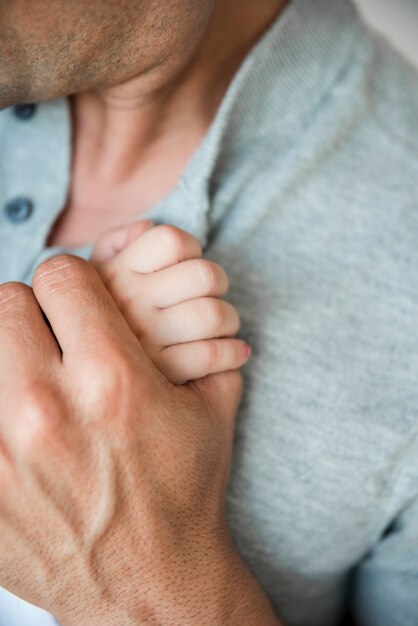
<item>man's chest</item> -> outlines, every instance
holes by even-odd
[[[280,615],[290,623],[322,625],[339,623],[345,605],[350,574],[379,539],[388,523],[387,512],[391,496],[391,479],[401,444],[397,445],[392,431],[378,421],[377,404],[396,420],[395,407],[386,405],[383,393],[379,401],[375,396],[376,389],[361,390],[361,382],[337,373],[340,364],[323,354],[326,347],[309,341],[309,332],[299,333],[285,325],[277,337],[266,334],[257,348],[246,372],[246,389],[236,428],[234,458],[228,501],[229,523],[241,554],[269,595]],[[244,332],[249,329],[244,320]]]
[[[394,335],[379,293],[369,286],[367,299],[359,276],[351,276],[349,283],[327,266],[322,257],[282,259],[266,246],[262,251],[237,256],[234,251],[215,247],[211,253],[214,258],[221,256],[231,279],[230,298],[242,316],[242,336],[253,347],[253,356],[245,371],[245,392],[236,427],[234,458],[228,501],[229,523],[241,554],[262,584],[285,621],[315,626],[339,623],[345,604],[350,573],[378,540],[388,523],[387,515],[399,456],[405,443],[405,398],[398,398],[397,389],[406,384],[405,373],[408,363],[408,352],[400,350],[403,339]],[[403,320],[403,329],[414,318],[409,316]]]

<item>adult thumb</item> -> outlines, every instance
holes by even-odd
[[[219,425],[227,430],[232,440],[234,429],[236,416],[241,400],[243,388],[243,379],[240,370],[233,370],[225,372],[211,375],[197,380],[190,384],[202,399],[209,413],[214,420],[219,422]]]

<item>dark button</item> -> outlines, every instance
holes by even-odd
[[[32,214],[34,209],[34,205],[31,199],[23,197],[17,197],[7,202],[4,208],[6,216],[11,222],[18,223],[23,222],[29,219]]]
[[[14,113],[16,117],[20,120],[26,121],[31,119],[34,115],[36,111],[36,104],[22,104],[14,107]]]

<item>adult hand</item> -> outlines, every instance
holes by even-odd
[[[231,455],[234,419],[240,398],[241,380],[237,372],[218,375],[184,386],[171,385],[149,360],[90,264],[66,255],[46,262],[36,272],[33,290],[17,283],[0,286],[0,586],[54,613],[63,625],[96,626],[152,623],[169,625],[257,623],[246,620],[258,605],[259,614],[271,618],[271,610],[233,548],[225,523],[224,505]],[[249,593],[244,602],[242,584]]]

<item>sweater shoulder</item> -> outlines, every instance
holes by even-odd
[[[404,147],[407,153],[418,161],[418,69],[411,64],[386,41],[383,37],[370,32],[371,50],[368,66],[367,81],[369,101],[376,121],[382,133],[387,135],[397,144]]]

